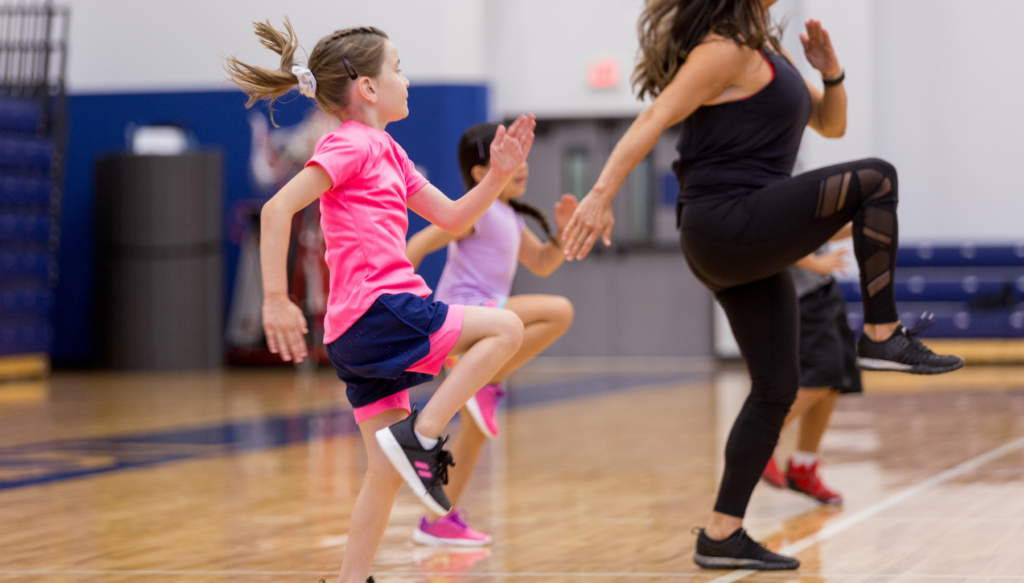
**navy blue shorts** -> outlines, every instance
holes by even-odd
[[[450,307],[443,302],[431,302],[412,294],[381,295],[364,314],[341,336],[325,347],[340,379],[346,383],[347,397],[354,408],[364,407],[414,386],[431,381],[439,371],[445,358],[455,345],[462,327],[463,308],[459,306]]]

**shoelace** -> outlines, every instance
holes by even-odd
[[[463,528],[468,528],[468,524],[466,522],[463,518],[463,511],[459,510],[451,513],[449,516],[450,521],[457,525],[458,527]]]
[[[747,544],[752,543],[766,550],[768,548],[766,544],[757,541],[751,538],[744,528],[738,529],[740,543]],[[696,535],[703,534],[705,529],[703,527],[695,526],[691,530],[691,534]],[[734,535],[729,535],[731,536],[719,541],[709,538],[712,542],[721,543]]]
[[[923,313],[916,323],[910,328],[903,327],[903,333],[907,341],[904,349],[909,352],[908,356],[911,356],[915,362],[920,362],[928,359],[934,356],[934,353],[923,344],[916,336],[920,334],[935,324],[934,313]]]
[[[435,459],[438,468],[435,476],[435,480],[440,480],[443,485],[447,485],[449,480],[448,475],[448,467],[456,465],[453,457],[451,453],[442,447],[449,441],[449,436],[445,436],[439,443],[437,447],[438,451],[435,455]]]

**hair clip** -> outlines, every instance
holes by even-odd
[[[477,142],[479,158],[482,161],[486,159],[484,145],[483,147],[482,139],[478,139]]]
[[[351,65],[347,59],[343,58],[343,62],[346,68],[347,73],[352,80],[356,80],[359,76],[352,65]]]

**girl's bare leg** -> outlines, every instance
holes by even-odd
[[[372,563],[381,541],[397,494],[404,481],[383,453],[375,436],[376,431],[390,426],[406,418],[409,413],[400,409],[391,409],[362,422],[359,426],[367,452],[368,467],[353,510],[339,579],[339,583],[364,583],[369,575]]]
[[[434,438],[439,437],[445,426],[475,393],[494,376],[521,346],[523,339],[523,323],[516,314],[508,310],[495,310],[490,308],[466,307],[462,332],[451,354],[464,356],[424,407],[416,420],[415,430],[425,437]]]
[[[511,297],[506,304],[506,309],[518,315],[524,324],[524,339],[520,348],[489,381],[493,383],[501,382],[510,374],[543,351],[566,332],[572,323],[574,316],[573,306],[569,300],[563,297],[547,295],[520,295]]]
[[[449,482],[444,489],[453,507],[457,507],[458,503],[468,484],[477,464],[484,445],[489,440],[472,420],[468,411],[464,408],[459,412],[462,422],[459,433],[452,443],[450,450],[457,464],[449,470]],[[432,522],[440,517],[433,513],[428,513]]]
[[[808,409],[801,422],[798,445],[800,451],[817,453],[823,436],[828,426],[839,393],[828,389],[823,396],[813,405]]]
[[[800,388],[796,398],[784,422],[783,431],[794,421],[803,416],[825,398],[834,392],[826,388]],[[806,418],[802,423],[806,423]]]
[[[510,374],[545,349],[562,336],[572,323],[574,313],[572,305],[566,298],[546,295],[523,295],[510,298],[505,309],[519,316],[524,326],[524,339],[519,349],[490,380],[490,384],[500,382]],[[453,442],[450,450],[457,464],[449,470],[449,482],[445,489],[447,495],[453,506],[457,505],[471,478],[487,437],[474,423],[467,410],[462,408],[459,415],[463,421],[460,432]],[[455,369],[464,367],[464,357]],[[436,520],[437,516],[431,513],[430,520]]]

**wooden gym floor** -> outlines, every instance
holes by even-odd
[[[409,537],[423,510],[405,489],[400,495],[374,569],[377,581],[530,582],[680,581],[757,583],[865,581],[974,582],[1024,581],[1024,368],[1014,367],[971,368],[942,377],[867,376],[867,395],[841,399],[824,443],[825,479],[847,497],[844,508],[824,508],[797,494],[758,486],[748,516],[749,530],[774,548],[797,554],[805,566],[798,572],[699,571],[692,562],[693,528],[703,523],[713,502],[725,436],[748,387],[742,370],[712,371],[707,365],[652,361],[627,363],[546,361],[516,376],[502,420],[502,438],[488,445],[464,503],[473,525],[495,537],[491,548],[456,551],[414,546]],[[43,383],[0,384],[0,581],[91,582],[312,582],[336,577],[348,527],[347,519],[363,473],[364,453],[340,384],[329,370],[300,374],[287,370],[236,370],[205,374],[58,373]],[[790,431],[781,447],[792,446]]]

